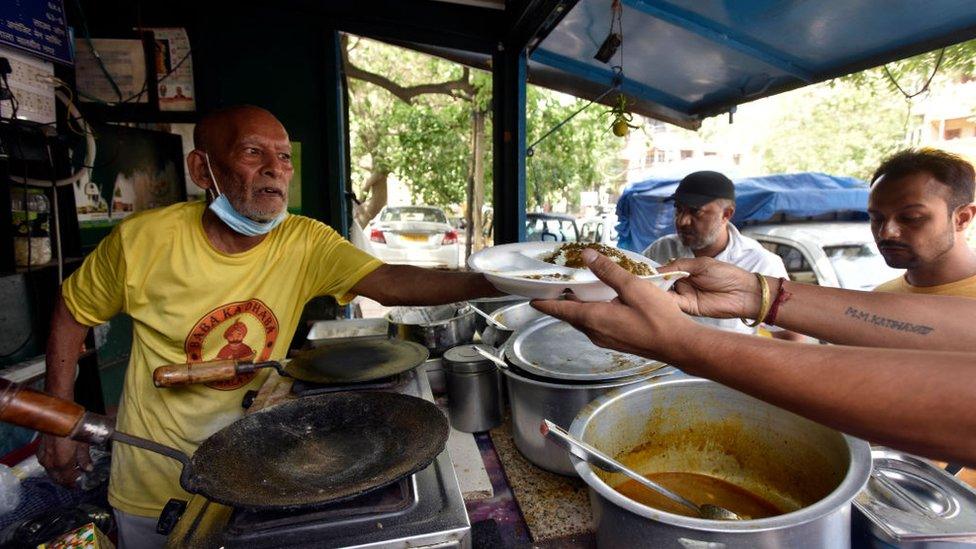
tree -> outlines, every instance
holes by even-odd
[[[910,111],[904,101],[895,95],[877,89],[865,90],[865,86],[877,87],[882,85],[880,81],[867,81],[864,85],[858,86],[845,82],[810,87],[783,98],[779,113],[765,129],[756,151],[762,158],[763,169],[767,173],[785,173],[799,171],[815,171],[852,176],[867,180],[883,159],[904,146]]]
[[[392,173],[407,184],[415,201],[442,206],[459,205],[467,196],[468,242],[477,249],[481,244],[481,216],[485,196],[491,195],[491,142],[487,137],[491,131],[491,75],[446,61],[366,39],[348,38],[344,65],[349,78],[351,142],[354,189],[365,202],[356,212],[356,220],[364,226],[387,203],[386,180]],[[625,142],[612,136],[603,106],[592,105],[538,145],[534,156],[526,160],[528,208],[537,208],[562,200],[576,206],[581,190],[595,190],[619,177],[617,157]],[[530,85],[527,92],[527,138],[530,143],[588,103]]]
[[[620,153],[626,142],[616,137],[609,131],[610,118],[605,115],[606,108],[600,105],[592,104],[537,145],[532,156],[526,159],[527,206],[532,210],[564,199],[573,209],[579,205],[580,191],[593,191],[609,183],[617,183],[623,173],[618,169]],[[590,102],[529,86],[527,93],[527,142],[531,144]]]

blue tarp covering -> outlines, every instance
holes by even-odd
[[[736,211],[732,221],[737,225],[750,221],[765,221],[779,214],[800,217],[809,217],[838,212],[857,212],[866,215],[867,200],[869,189],[866,183],[855,178],[832,176],[820,173],[800,173],[740,179],[735,180],[736,192]],[[617,204],[619,248],[641,252],[656,239],[675,232],[673,221],[674,205],[663,201],[675,192],[679,179],[653,179],[627,185]]]

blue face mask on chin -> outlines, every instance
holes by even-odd
[[[267,234],[281,223],[287,216],[287,210],[283,211],[273,219],[265,222],[256,221],[240,214],[231,204],[224,194],[220,190],[211,167],[208,154],[204,152],[208,172],[214,184],[217,196],[209,205],[209,209],[226,225],[234,231],[245,236],[259,236]]]

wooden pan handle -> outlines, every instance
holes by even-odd
[[[56,397],[50,394],[30,389],[0,378],[0,421],[39,431],[43,433],[89,442],[103,443],[113,432],[110,421],[103,416],[87,413],[83,407],[73,402]]]
[[[153,373],[153,381],[155,386],[161,388],[182,386],[193,384],[232,380],[240,373],[243,373],[238,366],[250,366],[246,363],[240,364],[234,359],[199,362],[191,364],[171,364],[156,368]]]

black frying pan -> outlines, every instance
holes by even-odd
[[[329,344],[301,352],[284,366],[279,361],[268,361],[255,363],[232,360],[219,360],[185,364],[171,364],[155,368],[153,375],[154,384],[158,387],[173,387],[191,384],[233,380],[236,376],[267,367],[274,367],[280,374],[311,383],[324,384],[344,384],[369,381],[401,373],[422,364],[429,357],[429,351],[423,346],[416,343],[396,339],[376,338],[364,338]]]
[[[219,503],[249,509],[295,509],[344,500],[394,482],[427,466],[445,447],[449,429],[446,418],[433,403],[415,397],[385,392],[352,392],[334,393],[293,400],[245,417],[212,435],[189,457],[176,449],[114,430],[108,417],[86,412],[80,405],[0,379],[0,420],[54,435],[97,444],[112,440],[143,448],[182,462],[181,487]]]

